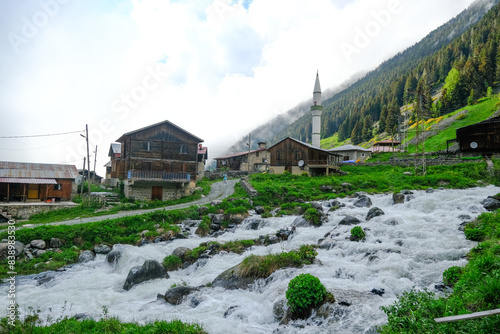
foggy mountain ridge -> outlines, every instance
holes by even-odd
[[[321,120],[326,120],[335,110],[335,104],[342,104],[342,109],[353,108],[352,103],[345,100],[350,96],[361,95],[367,86],[375,83],[385,76],[395,77],[417,66],[420,61],[436,52],[456,38],[463,34],[469,27],[477,23],[499,0],[477,0],[459,14],[431,32],[420,41],[393,56],[369,72],[356,74],[339,86],[334,88],[329,88],[323,92],[323,105],[325,109]],[[312,101],[312,93],[311,99],[301,102],[295,107],[265,123],[250,132],[252,141],[250,149],[257,149],[257,142],[267,142],[267,148],[289,136],[308,142],[311,138],[303,138],[299,133],[307,133],[311,125],[312,118],[309,112]],[[227,154],[248,151],[248,135],[246,135],[226,150]],[[322,128],[322,138],[329,138],[333,133],[325,134]]]

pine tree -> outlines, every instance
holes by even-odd
[[[355,145],[357,145],[363,141],[362,138],[362,131],[363,125],[361,120],[357,121],[352,131],[351,136],[351,142]]]

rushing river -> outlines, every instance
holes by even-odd
[[[199,323],[210,333],[295,333],[299,331],[303,333],[375,333],[375,327],[386,322],[386,315],[379,309],[394,302],[397,295],[413,288],[437,291],[435,286],[442,283],[442,272],[449,267],[465,265],[464,255],[477,243],[466,240],[459,227],[463,222],[473,219],[485,210],[480,202],[488,196],[500,193],[500,187],[488,187],[462,190],[437,190],[433,193],[415,191],[411,199],[403,204],[393,205],[392,195],[370,195],[373,205],[382,209],[386,214],[366,221],[367,208],[353,207],[354,199],[339,199],[346,206],[329,214],[327,222],[318,228],[308,227],[298,228],[289,240],[269,246],[254,246],[242,254],[222,253],[182,270],[169,272],[170,278],[152,280],[135,286],[129,291],[124,291],[122,287],[130,269],[152,259],[160,262],[177,247],[196,248],[201,242],[215,240],[221,243],[232,240],[255,239],[261,235],[274,234],[277,230],[289,227],[297,217],[293,216],[263,219],[258,230],[247,229],[252,216],[235,228],[234,232],[228,232],[216,238],[201,238],[193,234],[189,238],[138,247],[127,245],[115,245],[122,248],[122,256],[114,267],[107,262],[104,255],[98,255],[93,262],[75,265],[63,272],[57,273],[54,279],[41,285],[31,276],[17,277],[17,302],[20,306],[21,317],[29,313],[30,309],[39,310],[42,319],[55,319],[82,313],[98,319],[105,314],[118,317],[121,321],[143,323],[158,320],[180,320]],[[164,294],[172,285],[205,286],[225,270],[239,263],[250,254],[262,255],[297,249],[304,244],[315,244],[329,232],[329,240],[334,246],[329,249],[318,249],[317,263],[299,269],[293,268],[276,271],[268,280],[260,280],[250,290],[225,290],[221,288],[203,288],[189,295],[182,304],[175,306],[157,300],[157,294]],[[273,304],[284,299],[288,281],[300,273],[309,273],[317,277],[336,298],[335,310],[328,319],[311,319],[280,326],[273,314]],[[360,226],[366,231],[366,240],[362,242],[349,241],[351,226],[338,225],[344,215],[351,215],[361,220]],[[0,316],[5,316],[7,303],[6,298],[0,298]],[[7,286],[2,284],[0,294],[7,296]],[[372,293],[372,288],[385,292],[381,295]]]

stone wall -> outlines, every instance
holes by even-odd
[[[24,204],[10,204],[0,205],[0,212],[5,216],[10,216],[15,219],[20,219],[25,220],[29,219],[33,215],[39,213],[45,212],[62,209],[71,208],[75,207],[75,204],[70,204],[66,205],[62,204]]]
[[[126,183],[124,189],[124,193],[126,197],[131,199],[149,201],[152,197],[152,191],[153,186],[162,186],[162,201],[177,199],[186,196],[190,195],[194,192],[195,188],[195,182],[184,183],[180,184],[179,183],[165,184],[161,185],[161,184],[148,183],[142,184],[144,183],[135,182],[134,184],[130,184]]]

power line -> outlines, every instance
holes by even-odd
[[[66,135],[64,134],[80,133],[84,131],[85,130],[80,130],[82,131],[74,131],[61,133],[49,134],[34,135],[16,136],[0,136],[0,139],[5,139],[22,138],[41,137],[51,136]]]

